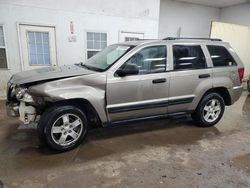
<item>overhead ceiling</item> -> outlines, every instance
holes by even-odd
[[[175,0],[173,1],[185,2],[198,4],[208,6],[217,7],[221,8],[235,5],[243,3],[250,2],[250,0]]]

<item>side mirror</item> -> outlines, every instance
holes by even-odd
[[[116,74],[121,77],[123,77],[129,75],[137,75],[139,73],[139,69],[137,65],[135,64],[127,63],[127,64],[116,71]]]

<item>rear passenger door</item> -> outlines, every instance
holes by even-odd
[[[204,93],[209,89],[212,88],[212,70],[211,63],[208,58],[208,54],[205,47],[206,46],[194,44],[172,44],[172,59],[173,65],[171,73],[170,87],[169,96],[169,106],[168,111],[169,113],[182,112],[187,112],[195,110],[195,109]]]

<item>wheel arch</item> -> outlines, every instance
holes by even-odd
[[[61,100],[54,102],[49,102],[46,108],[58,105],[71,105],[76,107],[82,110],[85,114],[89,123],[90,123],[90,127],[100,127],[104,124],[103,123],[100,117],[95,108],[91,103],[89,100],[82,98],[76,98],[72,99],[69,99]]]
[[[224,101],[226,106],[228,106],[232,105],[232,101],[231,96],[227,88],[225,87],[214,87],[216,88],[212,88],[205,92],[205,93],[201,99],[202,100],[207,94],[212,93],[217,93],[222,97]]]

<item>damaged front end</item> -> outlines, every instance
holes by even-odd
[[[35,85],[38,85],[47,82],[55,80],[67,78],[82,75],[89,74],[93,73],[90,71],[82,68],[78,66],[74,65],[74,66],[49,67],[47,67],[26,71],[18,73],[13,75],[9,81],[7,87],[7,101],[6,103],[7,115],[13,117],[19,117],[21,121],[22,121],[26,124],[37,122],[39,120],[41,113],[45,106],[43,98],[38,96],[31,95],[29,92],[29,88]]]
[[[36,69],[15,74],[12,77],[8,83],[7,90],[7,98],[6,107],[8,116],[17,117],[25,124],[29,124],[36,125],[39,121],[40,117],[50,105],[53,105],[59,103],[74,101],[78,100],[85,104],[85,103],[89,104],[98,111],[102,122],[106,122],[107,120],[106,112],[104,107],[106,82],[106,73],[92,71],[77,65],[71,65],[73,66],[53,67],[40,69]]]
[[[9,81],[7,89],[7,100],[6,105],[7,115],[13,117],[19,117],[20,120],[25,124],[29,124],[38,122],[40,116],[36,107],[38,103],[38,99],[34,99],[28,92],[28,89],[22,86],[19,86]]]

